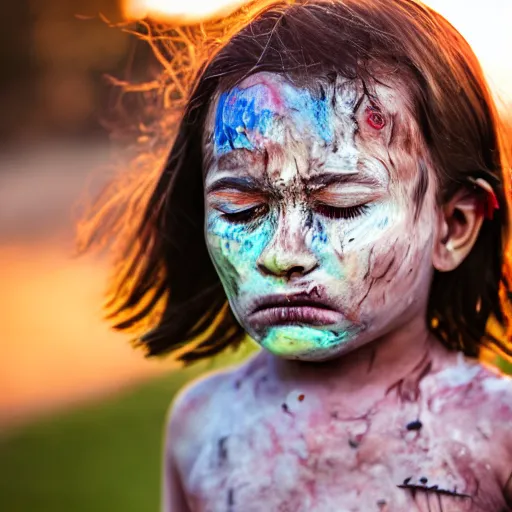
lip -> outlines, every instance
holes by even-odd
[[[323,326],[336,324],[342,320],[343,316],[340,312],[336,310],[328,303],[317,298],[313,298],[307,294],[303,293],[298,294],[274,295],[258,298],[250,315],[250,321],[256,327],[261,327],[279,325],[291,325],[304,324],[316,326]]]

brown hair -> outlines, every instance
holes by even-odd
[[[231,18],[231,28],[215,46],[210,46],[192,84],[174,142],[156,182],[134,197],[126,196],[124,213],[112,216],[112,208],[100,211],[85,235],[85,247],[114,228],[116,224],[135,219],[138,228],[124,243],[112,285],[108,311],[116,329],[143,332],[137,340],[151,356],[177,350],[177,357],[187,362],[209,356],[239,342],[245,335],[227,305],[227,299],[207,251],[203,230],[204,218],[202,171],[202,134],[210,100],[219,88],[226,88],[258,70],[298,76],[323,77],[331,73],[371,80],[371,62],[385,64],[408,76],[417,120],[437,173],[440,203],[447,200],[461,187],[472,187],[475,179],[484,178],[492,187],[500,205],[492,219],[485,220],[473,250],[460,266],[452,272],[434,274],[427,314],[430,328],[443,343],[470,356],[477,356],[481,343],[490,342],[510,354],[506,340],[493,338],[485,332],[489,317],[506,328],[504,308],[509,299],[508,267],[503,261],[509,223],[506,197],[509,193],[510,149],[480,66],[468,43],[442,16],[415,0],[280,0],[254,2]]]

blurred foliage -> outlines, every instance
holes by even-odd
[[[106,134],[100,123],[101,118],[108,109],[112,88],[107,86],[105,73],[122,74],[130,61],[132,44],[129,36],[120,30],[110,28],[100,15],[120,21],[120,3],[116,0],[49,0],[45,2],[38,0],[29,0],[24,2],[3,2],[3,16],[11,23],[4,23],[0,38],[0,61],[3,71],[0,81],[0,106],[2,113],[0,120],[0,142],[10,141],[37,142],[42,139],[54,137],[62,138],[92,136],[105,138]]]

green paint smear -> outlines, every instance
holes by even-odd
[[[283,327],[273,327],[269,329],[265,337],[262,339],[261,344],[265,349],[278,356],[287,357],[298,357],[306,355],[315,355],[316,352],[319,357],[327,350],[332,350],[341,345],[354,335],[353,330],[345,330],[338,332],[323,330],[307,326],[285,326]]]

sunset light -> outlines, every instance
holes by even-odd
[[[125,0],[122,6],[123,14],[126,19],[139,19],[147,17],[164,21],[182,24],[189,24],[204,21],[215,17],[228,15],[246,2],[245,0],[188,0],[184,1],[174,0]]]
[[[512,60],[507,57],[512,49],[512,32],[508,27],[512,14],[512,4],[507,0],[487,0],[484,4],[475,2],[471,3],[463,0],[426,0],[426,3],[446,17],[463,35],[470,43],[482,64],[497,97],[505,102],[512,102]],[[123,0],[122,8],[125,19],[141,19],[147,17],[161,21],[178,24],[191,24],[227,15],[231,13],[247,2],[243,0]]]
[[[512,2],[508,0],[488,0],[484,3],[480,2],[469,2],[462,0],[425,0],[427,4],[436,10],[452,23],[466,39],[472,47],[483,67],[491,86],[499,99],[510,104],[512,100],[512,61],[509,57],[512,47],[512,33],[509,28],[512,17]]]
[[[31,0],[3,3],[5,44],[0,56],[5,77],[0,98],[0,347],[0,512],[96,512],[183,511],[189,508],[247,511],[404,510],[455,510],[459,506],[496,512],[512,502],[512,116],[512,0]]]

